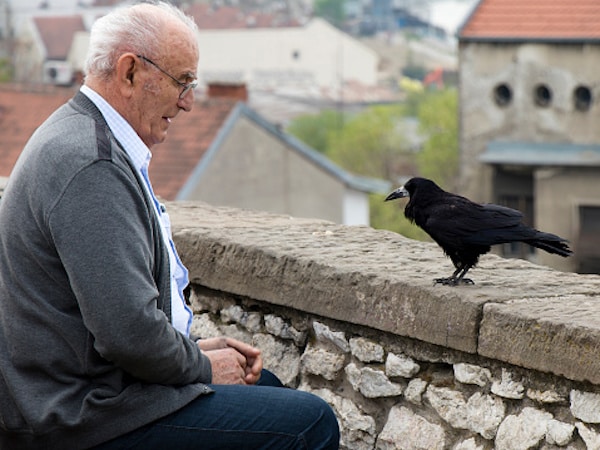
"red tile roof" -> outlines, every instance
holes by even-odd
[[[174,200],[214,140],[238,101],[234,99],[221,98],[198,101],[190,112],[180,112],[170,126],[166,140],[152,149],[153,156],[149,169],[149,174],[156,195],[167,200]]]
[[[458,33],[459,39],[464,40],[492,39],[507,40],[543,40],[559,41],[600,40],[600,1],[596,0],[481,0]]]
[[[0,136],[2,136],[2,142],[0,146],[0,176],[9,176],[16,161],[28,139],[38,126],[56,109],[73,96],[73,90],[64,88],[46,88],[42,91],[35,92],[20,90],[19,87],[2,85],[0,89]]]
[[[181,112],[172,123],[166,141],[152,149],[153,156],[149,171],[155,193],[166,200],[174,199],[217,135],[230,113],[239,101],[233,99],[221,98],[219,99],[198,100],[191,112]],[[71,98],[76,90],[72,88],[47,88],[39,92],[32,92],[13,86],[0,86],[0,134],[2,141],[0,148],[0,176],[9,176],[16,161],[27,141],[36,128],[56,109]]]
[[[71,16],[63,16],[35,17],[34,22],[47,51],[46,59],[57,60],[66,60],[72,43],[74,34],[79,31],[85,31],[85,28],[82,16],[77,15]]]

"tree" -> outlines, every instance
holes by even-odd
[[[322,153],[326,153],[329,139],[329,134],[342,128],[344,119],[342,113],[334,110],[325,110],[318,114],[301,116],[291,121],[286,131],[295,136],[314,149]]]
[[[369,199],[370,211],[370,223],[373,228],[390,230],[412,239],[424,241],[431,241],[430,237],[420,228],[413,224],[405,218],[403,213],[407,200],[403,200],[388,202],[383,201],[387,195],[375,194],[371,194]]]
[[[402,105],[371,106],[346,121],[340,133],[329,133],[327,156],[345,169],[358,174],[394,181],[401,175],[411,168],[414,156],[409,150],[402,128],[402,122],[404,118]]]
[[[342,120],[338,112],[328,111],[315,116],[306,116],[294,120],[288,130],[312,147],[321,151],[338,165],[353,173],[387,180],[397,187],[400,179],[418,174],[432,179],[447,190],[455,190],[458,177],[458,122],[456,89],[449,89],[440,91],[411,92],[405,104],[373,106]],[[425,233],[404,218],[402,209],[406,201],[385,203],[383,194],[374,194],[370,196],[371,225],[376,228],[392,230],[414,239],[429,240]],[[416,152],[409,147],[404,126],[406,117],[418,117],[420,131],[425,139],[422,150]]]
[[[455,89],[448,89],[427,93],[418,108],[418,117],[422,134],[426,136],[423,148],[417,156],[418,170],[421,176],[435,180],[437,184],[448,190],[455,190],[458,186],[459,153],[458,134],[458,97]]]
[[[419,122],[420,133],[426,137],[423,147],[416,155],[417,171],[419,175],[435,180],[442,187],[452,191],[456,190],[458,179],[458,159],[459,155],[458,136],[458,129],[457,92],[453,88],[440,91],[431,91],[411,95],[406,106],[409,113],[416,111]],[[374,196],[370,200],[371,214],[371,223],[373,227],[391,230],[413,239],[424,240],[431,240],[425,232],[405,219],[402,211],[406,201],[399,201],[400,207],[383,203],[383,196]]]

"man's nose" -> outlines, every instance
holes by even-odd
[[[187,112],[191,111],[192,107],[193,107],[194,101],[195,96],[194,89],[190,89],[185,95],[178,100],[178,106],[182,109]]]

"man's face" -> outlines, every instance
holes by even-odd
[[[181,84],[187,84],[195,80],[198,62],[198,52],[195,38],[186,30],[177,29],[165,31],[165,41],[161,54],[155,55],[144,55],[136,57],[140,67],[139,75],[142,81],[136,88],[127,119],[143,141],[149,148],[165,140],[171,121],[181,110],[190,111],[194,101],[193,89],[180,98],[182,90]]]

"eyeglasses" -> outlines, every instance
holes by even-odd
[[[173,80],[182,90],[179,96],[179,99],[183,99],[187,94],[191,90],[198,86],[198,80],[195,80],[189,83],[183,83],[163,69],[157,64],[148,58],[141,55],[137,55],[137,57],[149,63]]]

